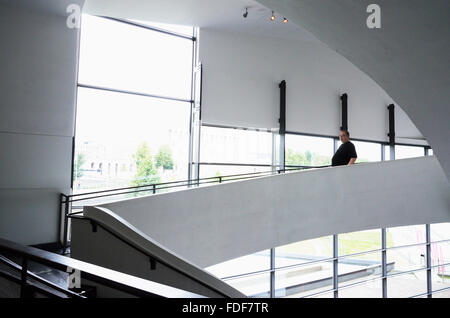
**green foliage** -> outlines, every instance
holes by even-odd
[[[173,170],[174,166],[171,149],[168,145],[163,145],[165,146],[161,146],[155,159],[156,159],[156,168],[163,167],[163,169],[168,170]]]
[[[134,161],[135,159],[136,165],[136,174],[131,182],[131,186],[139,186],[151,184],[160,182],[160,178],[158,174],[157,170],[154,164],[152,156],[148,145],[144,142],[138,147],[137,152],[133,156]]]
[[[320,155],[316,153],[311,153],[309,150],[304,153],[298,152],[294,152],[292,149],[288,148],[285,155],[285,164],[288,165],[314,166],[329,165],[331,162],[331,158],[327,156]]]
[[[74,169],[73,174],[75,179],[81,178],[83,176],[83,172],[81,168],[85,162],[85,158],[83,153],[78,153],[76,159],[75,158]]]

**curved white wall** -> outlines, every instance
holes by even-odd
[[[336,135],[341,121],[341,110],[339,96],[343,93],[349,93],[349,129],[354,137],[382,141],[387,141],[388,121],[387,105],[392,104],[392,99],[372,80],[344,58],[318,41],[281,38],[248,33],[227,31],[219,29],[201,28],[199,46],[199,53],[204,69],[202,119],[204,123],[263,128],[278,128],[279,108],[279,92],[278,85],[281,80],[287,80],[287,130],[301,132],[328,135]],[[407,116],[397,105],[397,135],[405,137],[421,137],[420,133]]]
[[[141,231],[164,246],[197,265],[205,267],[227,260],[277,246],[326,235],[393,226],[446,222],[450,221],[450,187],[443,171],[435,157],[418,158],[304,171],[192,189],[127,200],[101,205],[117,214]]]

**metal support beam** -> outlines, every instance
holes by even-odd
[[[431,260],[431,237],[430,224],[426,224],[426,257],[427,277],[427,288],[428,298],[432,298],[432,278],[431,265],[432,267]]]
[[[340,98],[341,102],[341,106],[342,122],[340,129],[343,130],[347,130],[348,128],[348,96],[345,92],[344,94],[342,94]]]
[[[334,298],[338,298],[338,235],[336,234],[334,235],[333,236],[333,259],[334,257],[333,264],[333,284],[334,294]]]

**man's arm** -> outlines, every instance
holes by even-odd
[[[349,166],[354,164],[357,158],[351,158],[348,164],[347,165]]]

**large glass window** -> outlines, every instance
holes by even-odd
[[[331,138],[327,138],[306,136],[287,134],[285,137],[285,165],[291,165],[314,166],[330,165],[333,154],[333,146],[334,140]]]
[[[76,136],[74,167],[74,193],[141,185],[153,183],[187,179],[189,148],[189,135],[192,64],[193,40],[140,27],[104,18],[83,15],[80,48],[79,81],[77,100]],[[181,31],[193,34],[193,27],[173,27]],[[145,96],[143,94],[160,96],[160,98]]]
[[[83,15],[80,51],[79,83],[130,91],[181,98],[190,100],[192,68],[192,48],[193,42],[190,40],[107,19],[87,15]]]
[[[200,149],[201,153],[200,157],[202,163],[210,163],[208,164],[202,164],[200,168],[200,177],[209,177],[257,172],[270,171],[272,162],[272,133],[263,131],[259,131],[227,128],[222,128],[203,126],[201,132],[201,145]],[[246,166],[232,165],[234,164],[248,164]],[[264,165],[262,166],[250,166],[252,165]]]
[[[366,142],[356,141],[352,141],[355,146],[358,158],[357,157],[356,163],[372,162],[381,161],[381,148],[380,144],[376,143]]]
[[[424,147],[418,146],[407,146],[397,145],[395,148],[395,159],[404,159],[409,158],[420,157],[424,156]]]

